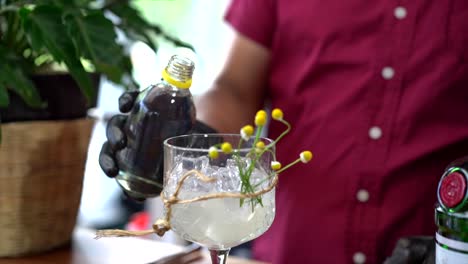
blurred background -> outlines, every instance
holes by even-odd
[[[200,0],[141,0],[133,2],[135,7],[151,22],[158,25],[173,36],[193,46],[195,53],[188,49],[177,47],[162,38],[157,40],[158,48],[156,53],[141,41],[132,44],[130,50],[131,59],[134,66],[134,77],[142,89],[159,81],[161,77],[161,70],[165,67],[170,56],[174,54],[183,54],[193,59],[196,66],[191,91],[194,96],[203,92],[208,89],[223,65],[232,35],[232,31],[223,20],[223,14],[230,0],[218,0],[214,1]],[[92,132],[85,172],[83,190],[78,220],[79,225],[94,228],[125,228],[132,220],[150,226],[155,219],[162,214],[162,204],[159,198],[155,198],[142,203],[136,203],[129,200],[124,196],[115,182],[104,175],[98,164],[98,156],[102,145],[105,140],[105,120],[99,120],[95,125]],[[97,108],[92,111],[95,115],[103,117],[118,113],[118,97],[123,93],[124,89],[103,78],[98,97]],[[181,244],[185,243],[172,233],[168,233],[161,240]],[[150,216],[141,216],[140,211],[146,211]]]

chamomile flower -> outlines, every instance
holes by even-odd
[[[259,110],[258,112],[257,110],[256,116],[264,116],[266,119],[267,115],[267,112],[264,110]]]
[[[280,162],[276,161],[272,161],[271,164],[271,168],[276,171],[280,169],[282,168],[280,167],[282,167]]]
[[[250,125],[245,125],[240,131],[241,136],[243,140],[248,141],[251,136],[252,136],[254,132],[254,128]]]
[[[308,151],[304,151],[300,153],[300,158],[301,162],[306,163],[307,163],[311,160],[313,156],[312,152]]]
[[[261,153],[265,148],[265,143],[262,141],[260,141],[256,143],[255,148],[255,149],[257,153]]]
[[[209,148],[208,153],[208,154],[210,158],[214,159],[218,158],[219,154],[218,149],[215,147],[213,146]]]
[[[272,112],[272,118],[275,120],[282,120],[284,115],[283,114],[282,110],[278,108],[275,108]]]
[[[258,126],[264,126],[266,123],[266,116],[262,115],[256,115],[255,118],[255,125]]]
[[[255,117],[255,125],[258,126],[264,126],[266,123],[267,119],[267,115],[265,111],[263,110],[259,110],[261,111],[258,111]]]
[[[221,149],[224,153],[228,154],[232,152],[232,145],[230,143],[226,142],[225,142],[221,145]]]

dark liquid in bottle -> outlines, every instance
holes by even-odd
[[[192,97],[189,90],[179,89],[173,87],[165,84],[159,84],[150,88],[142,100],[137,101],[129,117],[125,127],[125,132],[127,136],[127,147],[117,154],[117,161],[120,169],[120,173],[116,178],[118,183],[130,195],[135,198],[142,198],[155,197],[161,193],[163,181],[163,141],[169,137],[186,134],[191,130],[195,121],[195,110]]]

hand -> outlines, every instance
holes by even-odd
[[[102,169],[107,176],[111,177],[115,177],[119,173],[119,169],[116,162],[115,157],[115,152],[122,149],[126,146],[126,137],[123,131],[123,127],[127,119],[127,115],[114,115],[109,121],[107,125],[106,132],[107,141],[104,143],[99,156],[99,163]],[[119,97],[119,110],[123,113],[127,113],[131,110],[138,95],[140,91],[129,91],[131,92],[126,92]]]
[[[127,119],[127,115],[119,114],[114,116],[109,120],[107,125],[106,132],[107,141],[103,145],[99,157],[99,162],[100,166],[103,171],[107,176],[112,178],[118,175],[119,169],[117,164],[115,155],[117,151],[121,150],[126,147],[127,141],[126,136],[123,131],[123,127]],[[130,112],[134,104],[136,99],[139,94],[139,91],[130,91],[126,92],[119,97],[119,108],[120,112],[125,113]],[[125,191],[124,192],[127,196],[131,198]],[[138,200],[142,199],[135,199]]]
[[[415,236],[413,237],[406,237],[399,239],[393,252],[391,256],[387,258],[384,264],[435,264],[435,244],[434,237],[426,236]]]
[[[103,145],[99,157],[99,163],[102,169],[107,176],[112,178],[118,175],[119,169],[115,154],[126,147],[127,143],[127,138],[124,132],[123,128],[127,120],[127,115],[119,114],[112,117],[107,124],[106,133],[107,140]],[[130,91],[122,94],[119,98],[119,110],[123,113],[127,113],[131,111],[140,92],[138,91]],[[201,122],[197,121],[192,129],[189,133],[217,133],[214,129]],[[124,191],[127,196],[135,200],[143,201],[145,199],[131,197],[129,194]]]

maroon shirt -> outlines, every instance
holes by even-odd
[[[239,33],[268,48],[271,54],[270,76],[267,90],[273,106],[284,110],[285,118],[292,123],[293,130],[278,146],[278,160],[285,164],[297,158],[296,153],[304,149],[311,149],[315,155],[313,161],[306,165],[298,165],[281,175],[277,193],[277,211],[274,223],[268,232],[254,242],[254,254],[257,258],[275,263],[381,263],[390,254],[398,238],[413,235],[433,235],[435,231],[433,212],[436,199],[436,186],[445,166],[455,158],[468,154],[468,0],[413,0],[387,1],[347,0],[234,0],[227,12],[226,19]],[[285,128],[273,121],[269,135],[274,138]]]

